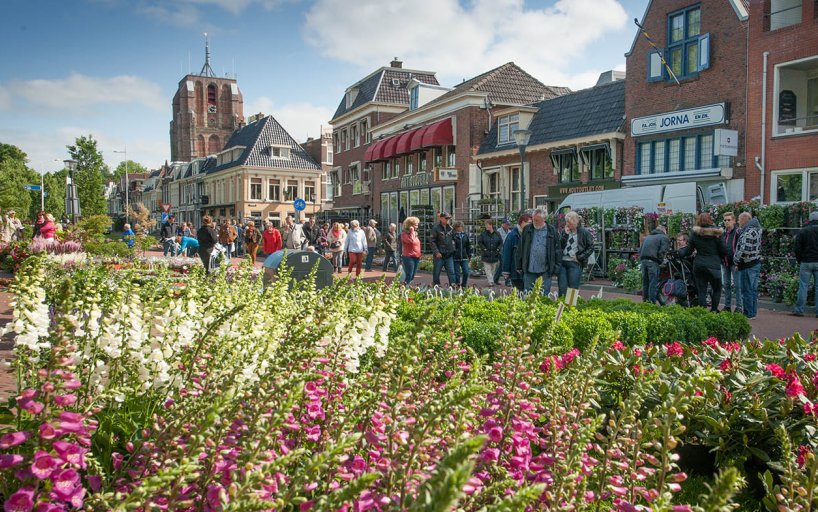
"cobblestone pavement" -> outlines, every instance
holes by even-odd
[[[798,333],[804,338],[808,338],[813,330],[818,329],[818,319],[810,315],[803,317],[795,317],[788,315],[790,309],[786,306],[760,300],[758,317],[751,321],[753,337],[776,339]],[[604,298],[624,298],[635,301],[641,300],[639,296],[614,291],[609,281],[599,280],[583,285],[579,295],[588,298],[599,293],[601,287]],[[0,369],[0,402],[4,402],[14,391],[14,376],[4,364]],[[0,325],[5,325],[11,318],[11,294],[0,290]],[[485,277],[475,277],[469,279],[469,285],[484,290],[493,290],[495,294],[510,293],[510,289],[502,286],[488,287]],[[395,278],[394,272],[382,272],[379,265],[375,265],[376,270],[362,273],[361,278],[371,282],[383,278],[390,282]],[[10,334],[0,338],[0,360],[11,360],[13,338]],[[431,285],[431,274],[419,272],[414,283],[427,286]],[[335,274],[336,279],[349,279],[348,273],[344,272]],[[256,262],[257,267],[262,267],[263,257]],[[157,252],[150,252],[149,256],[162,256]],[[447,282],[444,276],[443,283]]]

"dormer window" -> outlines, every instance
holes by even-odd
[[[357,97],[358,93],[358,89],[351,89],[346,92],[345,99],[345,104],[347,109],[351,108],[355,101]]]
[[[286,159],[290,159],[290,148],[283,146],[275,146],[271,145],[268,149],[269,149],[269,154],[271,158]]]
[[[519,113],[507,115],[498,117],[498,144],[509,144],[515,142],[513,133],[519,128]]]
[[[409,105],[410,110],[416,110],[419,105],[419,93],[420,89],[417,85],[410,90],[410,107]]]

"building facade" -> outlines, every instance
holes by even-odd
[[[333,208],[333,203],[332,188],[330,180],[330,175],[332,170],[334,153],[332,128],[322,126],[320,130],[321,137],[316,139],[310,138],[301,145],[315,162],[320,164],[322,169],[321,186],[321,210],[328,210]]]
[[[761,196],[765,204],[818,200],[818,2],[811,0],[765,0],[750,3],[750,30],[748,60],[748,113],[747,156],[748,168],[747,193],[749,197]]]
[[[433,220],[438,212],[445,211],[462,220],[472,215],[480,199],[480,172],[473,159],[492,125],[502,125],[506,145],[513,141],[513,132],[518,121],[513,109],[570,92],[566,88],[546,86],[513,63],[509,62],[464,82],[449,90],[416,82],[409,84],[410,107],[407,111],[375,126],[372,134],[376,142],[365,153],[364,162],[374,170],[373,189],[376,199],[375,211],[384,222],[399,222],[406,216],[412,215]]]
[[[481,213],[502,218],[508,211],[520,211],[524,198],[526,207],[544,208],[552,212],[568,194],[618,188],[623,166],[625,82],[620,79],[613,81],[602,79],[595,87],[567,94],[528,106],[511,107],[497,113],[497,119],[482,144],[476,157],[479,171],[479,208]],[[524,153],[524,181],[521,172],[521,155],[513,137],[501,120],[510,115],[518,123],[516,128],[529,130],[531,134]],[[520,187],[525,182],[525,191]]]
[[[216,76],[210,65],[209,47],[206,46],[206,61],[200,73],[187,75],[180,80],[172,104],[173,119],[170,124],[171,161],[186,162],[220,152],[233,132],[244,124],[243,99],[236,80],[232,78],[220,78]]]
[[[625,100],[626,134],[622,184],[632,186],[688,182],[696,182],[700,187],[703,202],[714,203],[745,199],[745,179],[748,173],[745,157],[746,135],[746,98],[748,15],[746,0],[650,0],[631,48],[626,55],[627,74]]]
[[[376,204],[372,190],[373,175],[375,171],[374,165],[367,165],[365,154],[373,143],[372,129],[376,126],[385,123],[408,109],[410,102],[409,88],[410,82],[439,86],[438,82],[433,72],[402,68],[402,62],[396,59],[387,67],[382,67],[349,87],[341,100],[331,121],[333,144],[333,162],[329,177],[333,208],[328,214],[332,216],[364,219],[373,213]]]

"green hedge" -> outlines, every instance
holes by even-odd
[[[576,347],[584,351],[595,344],[608,345],[617,340],[627,345],[663,344],[675,342],[699,343],[712,336],[722,341],[747,340],[751,330],[749,322],[743,315],[735,313],[713,313],[700,308],[683,308],[677,305],[663,307],[645,303],[635,303],[625,299],[609,300],[581,300],[575,308],[567,307],[559,322],[555,325],[557,303],[545,298],[521,299],[511,296],[490,300],[478,295],[456,298],[429,297],[421,293],[414,293],[398,308],[398,317],[392,324],[392,335],[410,334],[420,324],[434,324],[442,329],[451,324],[453,317],[457,314],[460,334],[467,345],[478,354],[491,356],[500,346],[499,340],[508,333],[503,330],[511,318],[525,318],[531,321],[531,343],[556,350]]]

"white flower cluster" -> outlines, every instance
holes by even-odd
[[[44,279],[44,270],[38,266],[32,273],[22,278],[13,289],[17,296],[13,303],[13,319],[3,328],[2,335],[13,331],[16,335],[14,344],[18,347],[24,347],[31,351],[27,356],[34,361],[39,361],[39,350],[51,348],[51,344],[48,339],[51,320],[48,304],[46,302],[46,293],[43,287]]]

